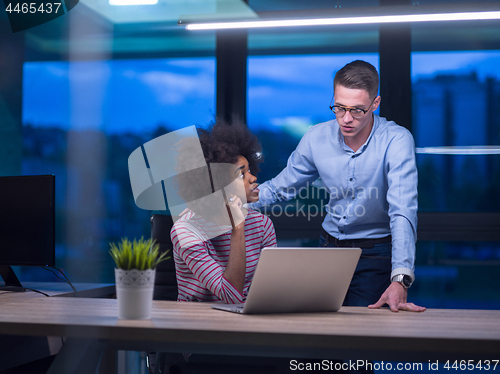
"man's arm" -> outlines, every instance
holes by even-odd
[[[307,183],[316,180],[319,175],[314,162],[311,147],[311,141],[310,132],[306,132],[296,149],[290,156],[287,162],[287,165],[277,177],[265,182],[259,186],[259,201],[248,205],[253,209],[258,209],[264,206],[272,204],[278,201],[284,201],[289,200],[296,196],[302,188],[307,187]]]
[[[387,199],[389,206],[390,225],[392,238],[392,268],[391,279],[400,274],[410,276],[412,283],[414,279],[414,267],[418,204],[417,197],[417,187],[418,179],[415,156],[415,148],[413,138],[407,130],[403,132],[390,143],[387,153],[387,176],[388,188]],[[407,290],[398,282],[392,282],[376,304],[368,306],[372,308],[379,308],[387,303],[392,311],[404,310],[420,312],[426,309],[407,302]]]

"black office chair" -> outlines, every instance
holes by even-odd
[[[168,252],[169,258],[158,265],[156,269],[156,274],[153,298],[156,300],[169,300],[176,301],[178,296],[177,283],[175,271],[175,265],[173,257],[173,246],[170,237],[170,232],[173,225],[173,220],[170,215],[154,214],[150,217],[151,227],[151,239],[155,241],[159,246],[160,253]],[[168,373],[168,361],[177,360],[181,358],[179,354],[175,354],[173,359],[169,357],[171,354],[164,352],[148,352],[146,356],[148,373],[153,374]]]
[[[151,225],[151,238],[159,245],[160,253],[163,253],[169,251],[170,258],[162,262],[157,266],[153,298],[156,300],[177,300],[178,291],[177,290],[177,283],[175,271],[175,265],[173,257],[173,246],[170,237],[170,231],[173,225],[173,220],[170,215],[154,214],[150,217]]]

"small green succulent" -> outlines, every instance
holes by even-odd
[[[110,243],[111,248],[109,252],[116,264],[116,267],[120,269],[127,270],[135,269],[140,270],[154,269],[161,262],[169,258],[166,251],[160,255],[159,246],[151,239],[145,241],[143,237],[139,240],[130,241],[126,238],[122,238],[117,247],[116,243]]]

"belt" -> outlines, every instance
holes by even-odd
[[[340,240],[334,237],[329,234],[322,228],[322,234],[326,240],[325,246],[331,243],[338,247],[357,247],[365,249],[373,248],[374,245],[384,243],[388,243],[392,241],[391,235],[385,237],[373,239],[352,239]]]

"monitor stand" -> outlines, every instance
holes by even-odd
[[[4,279],[5,284],[4,286],[0,286],[0,290],[4,290],[8,289],[10,291],[17,291],[21,292],[26,291],[21,284],[19,280],[13,270],[11,266],[7,265],[0,265],[0,277]]]

